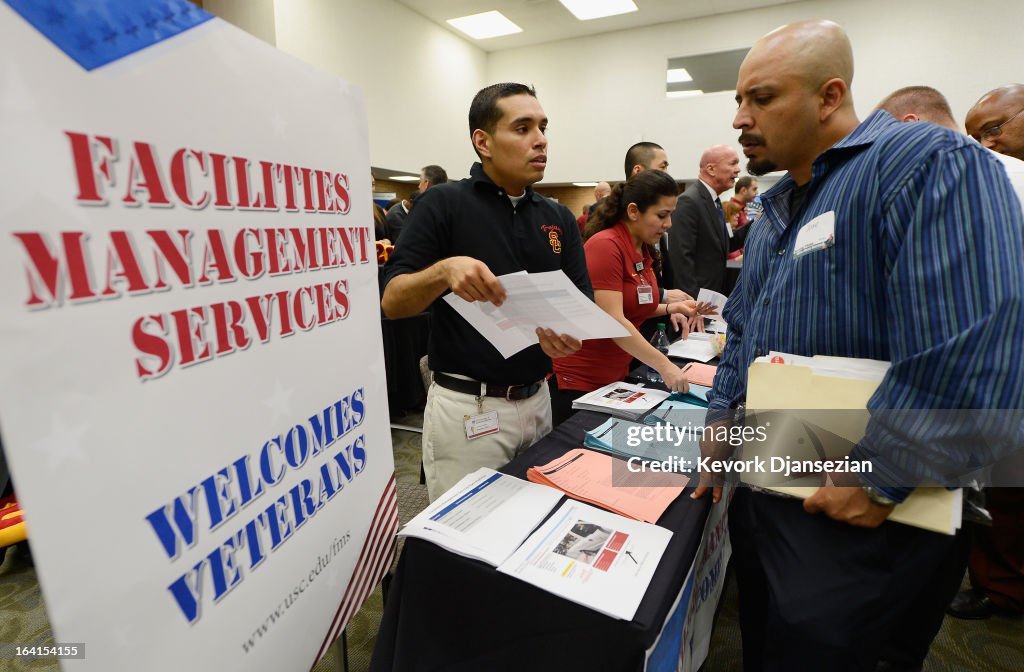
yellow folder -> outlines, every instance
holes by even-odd
[[[748,416],[754,415],[754,424],[775,423],[774,429],[766,428],[768,441],[749,441],[745,444],[743,457],[746,461],[757,454],[770,464],[772,457],[800,460],[843,459],[864,435],[869,419],[866,404],[880,383],[882,370],[877,362],[828,357],[811,358],[812,366],[757,361],[749,368],[746,406]],[[952,536],[961,525],[962,491],[935,487],[917,487],[906,501],[897,506],[888,519]],[[744,473],[742,480],[750,484],[804,499],[813,494],[823,482],[823,475],[806,474],[785,479],[770,471],[766,473]],[[831,411],[846,409],[839,414]]]

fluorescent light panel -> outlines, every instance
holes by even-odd
[[[676,68],[667,70],[666,83],[684,83],[693,81],[691,76],[685,68]]]
[[[446,22],[473,39],[485,39],[522,32],[521,28],[498,11],[490,11],[448,20]]]
[[[572,182],[573,186],[580,187],[596,187],[598,183],[596,182]]]
[[[588,20],[623,14],[638,11],[636,4],[631,0],[559,0],[578,20]]]
[[[696,90],[676,91],[670,91],[666,92],[666,98],[679,98],[699,96],[704,94],[704,90],[697,89]]]
[[[419,182],[419,176],[399,175],[388,178],[381,178],[383,179],[387,179],[395,181],[404,182]]]

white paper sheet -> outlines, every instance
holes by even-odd
[[[577,409],[592,410],[630,419],[635,419],[652,409],[669,397],[670,392],[619,381],[612,383],[584,395],[573,401],[572,408]]]
[[[496,566],[508,557],[555,506],[563,495],[560,491],[485,468],[481,468],[465,477],[413,519],[398,534],[421,538],[441,546],[455,553]]]
[[[570,499],[509,558],[498,567],[498,571],[508,574],[569,600],[619,619],[632,620],[672,535],[669,530],[651,524],[629,519]]]
[[[717,355],[717,351],[712,340],[715,335],[706,333],[691,333],[688,338],[679,340],[671,344],[668,351],[668,356],[693,360],[707,363]]]
[[[697,299],[698,303],[707,303],[715,306],[716,311],[706,317],[720,320],[726,305],[728,298],[724,295],[718,292],[704,288],[700,288]]]
[[[520,273],[498,276],[508,296],[500,308],[486,302],[468,302],[452,293],[443,298],[506,358],[538,342],[535,332],[537,327],[549,328],[559,334],[567,334],[581,340],[628,336],[626,329],[588,298],[561,271],[527,274]]]

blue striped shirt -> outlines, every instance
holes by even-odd
[[[762,197],[763,213],[753,224],[746,244],[743,272],[724,313],[729,325],[728,341],[709,398],[711,410],[736,407],[745,397],[747,370],[755,358],[774,350],[809,356],[817,354],[891,361],[891,368],[868,404],[872,416],[866,435],[851,453],[851,459],[870,459],[874,471],[863,479],[899,502],[923,479],[965,473],[1012,448],[1012,428],[983,447],[967,438],[968,429],[956,423],[909,430],[886,421],[887,411],[914,409],[1024,409],[1024,225],[1021,208],[1001,165],[985,149],[961,135],[928,123],[900,123],[880,110],[816,159],[800,211],[789,213],[790,195],[796,184],[788,174]],[[795,235],[808,222],[830,210],[835,213],[834,245],[794,258]]]

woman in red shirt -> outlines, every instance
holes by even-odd
[[[627,182],[618,184],[593,213],[587,227],[588,238],[584,248],[596,303],[630,332],[627,337],[585,340],[582,349],[572,355],[553,360],[554,374],[549,380],[554,424],[558,424],[572,414],[571,402],[585,393],[613,382],[623,380],[633,357],[657,370],[671,391],[688,390],[686,375],[662,353],[645,340],[638,330],[639,325],[651,317],[669,316],[673,323],[680,323],[697,313],[698,306],[692,299],[661,304],[656,274],[661,269],[658,242],[671,225],[671,216],[676,204],[678,188],[672,177],[658,169],[636,173]]]

